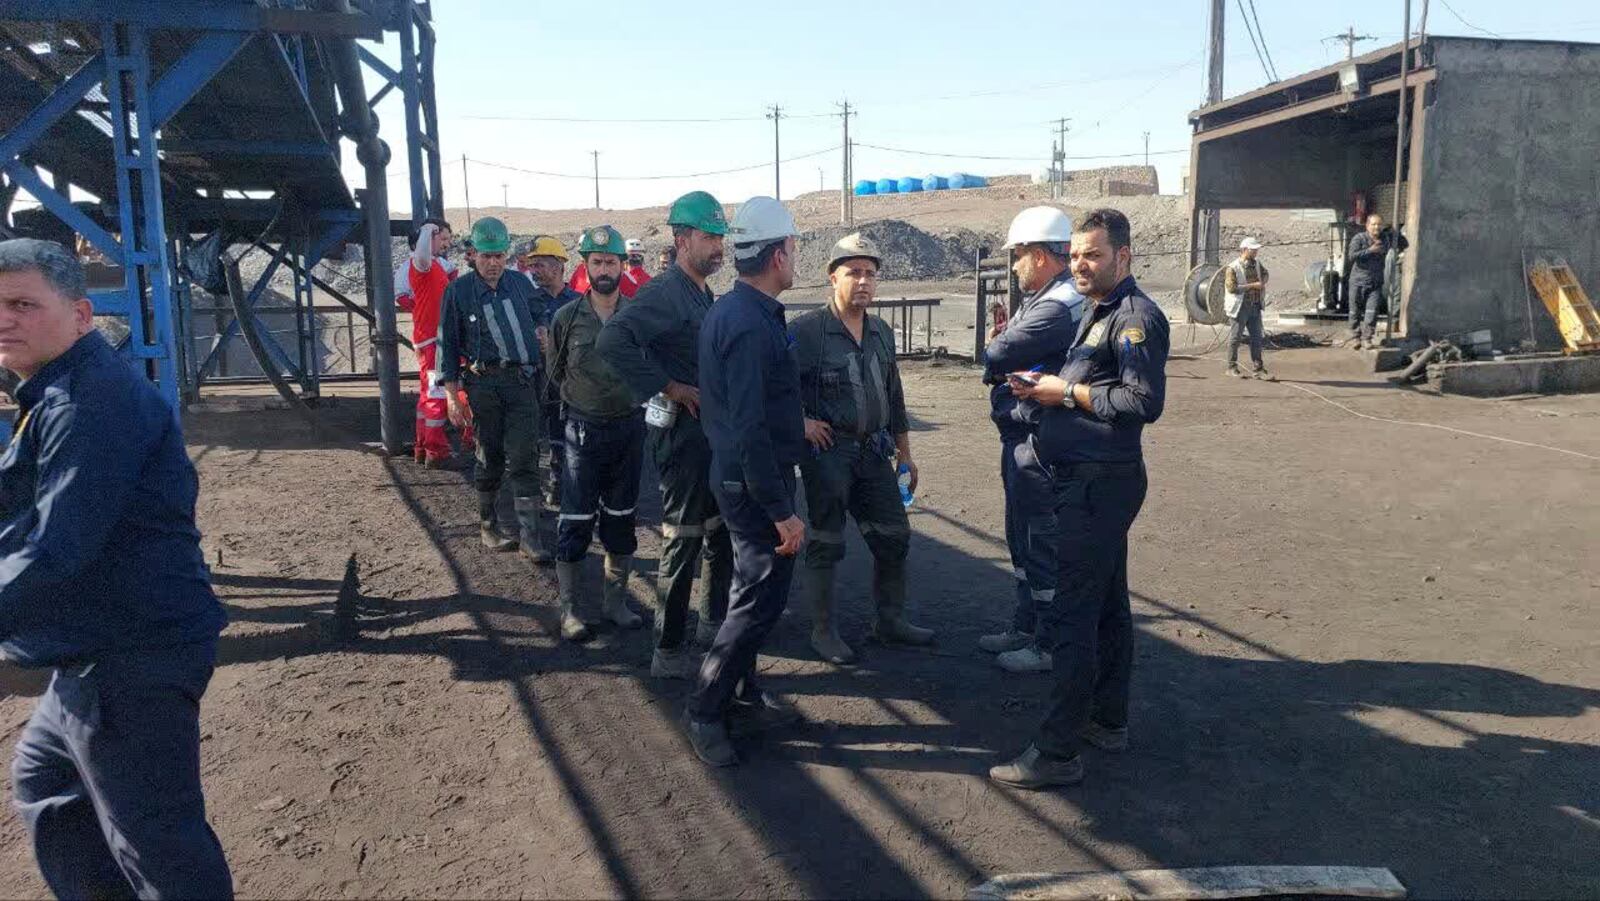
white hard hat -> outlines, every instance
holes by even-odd
[[[1011,221],[1004,249],[1010,249],[1022,244],[1047,243],[1070,243],[1072,234],[1072,221],[1062,210],[1048,206],[1035,206],[1022,211]]]
[[[858,231],[843,237],[833,248],[825,271],[831,273],[839,263],[853,259],[870,259],[881,268],[882,262],[881,255],[875,243]]]
[[[1256,238],[1251,236],[1247,236],[1241,241],[1239,246],[1241,250],[1258,250],[1263,247],[1262,243]]]
[[[625,240],[625,249],[628,254],[642,253],[644,248],[642,240],[634,238]]]
[[[736,212],[729,226],[728,235],[735,244],[734,255],[736,259],[751,259],[757,256],[766,245],[789,237],[798,236],[799,231],[792,215],[782,203],[770,196],[758,196],[748,199]]]

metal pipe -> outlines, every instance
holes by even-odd
[[[1395,166],[1393,215],[1391,222],[1397,238],[1391,251],[1396,254],[1397,264],[1400,250],[1399,238],[1403,237],[1400,219],[1401,204],[1405,193],[1402,189],[1403,169],[1405,153],[1408,143],[1408,114],[1409,108],[1406,85],[1410,67],[1411,17],[1411,0],[1404,0],[1404,24],[1400,59]],[[1394,274],[1398,282],[1395,286],[1395,302],[1385,318],[1385,340],[1393,336],[1395,322],[1404,304],[1404,280],[1397,265]]]
[[[323,39],[324,48],[333,65],[340,97],[343,129],[357,144],[357,158],[365,170],[366,189],[357,193],[367,218],[369,267],[367,271],[369,304],[377,329],[372,341],[379,384],[380,434],[384,451],[392,456],[402,455],[405,443],[399,382],[392,246],[386,172],[390,156],[388,148],[379,137],[378,123],[369,106],[354,39]],[[347,14],[355,13],[348,0],[327,0],[329,11]]]

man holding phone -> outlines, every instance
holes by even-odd
[[[1085,304],[1068,270],[1072,223],[1065,213],[1051,206],[1024,209],[1011,223],[1006,248],[1013,252],[1012,268],[1027,296],[1012,320],[998,316],[985,351],[985,382],[991,386],[991,414],[1001,437],[1001,472],[1005,501],[1005,532],[1015,580],[1015,604],[1010,626],[1001,632],[980,637],[979,648],[996,655],[997,664],[1011,673],[1049,672],[1052,657],[1037,639],[1037,610],[1054,599],[1056,582],[1056,522],[1051,500],[1050,475],[1036,454],[1035,437],[1042,409],[1037,402],[1016,397],[1007,382],[1008,372],[1027,385],[1037,385],[1039,371],[1057,372],[1063,366]]]

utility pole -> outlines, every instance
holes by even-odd
[[[782,111],[780,106],[774,104],[766,116],[774,122],[774,198],[781,200],[780,169],[780,152],[779,123],[782,117]]]
[[[1345,43],[1347,50],[1346,60],[1353,59],[1354,46],[1357,42],[1375,40],[1374,36],[1366,35],[1356,35],[1353,26],[1347,26],[1347,32],[1324,38],[1325,42],[1339,41]]]
[[[1409,138],[1407,81],[1411,62],[1411,0],[1405,0],[1399,80],[1394,188],[1394,202],[1390,224],[1397,237],[1393,253],[1398,253],[1401,230],[1401,216],[1402,204],[1405,194],[1403,178],[1404,172],[1404,161]],[[1404,279],[1402,276],[1394,287],[1394,303],[1388,305],[1388,313],[1385,319],[1385,340],[1393,335],[1396,322],[1402,314],[1404,305]]]
[[[843,101],[840,106],[843,125],[841,183],[840,196],[841,224],[853,226],[853,151],[849,131],[849,122],[852,115],[857,115],[851,109],[848,101]]]
[[[467,159],[464,153],[461,159],[463,174],[463,186],[467,215],[467,228],[470,230],[473,220],[472,209],[470,199],[470,189],[468,177]]]
[[[1149,145],[1150,131],[1143,131],[1144,151],[1144,163],[1145,167],[1149,167]]]
[[[1224,97],[1224,46],[1226,14],[1226,0],[1211,0],[1210,9],[1207,76],[1207,105],[1219,103]],[[1217,209],[1207,208],[1199,211],[1199,237],[1203,261],[1212,264],[1220,264],[1220,214]],[[1190,185],[1190,192],[1194,191],[1197,185]]]
[[[601,209],[600,200],[599,174],[598,165],[598,150],[592,150],[591,153],[593,160],[595,207],[596,211]]]
[[[819,192],[824,191],[824,169],[820,166],[818,167],[819,181]]]
[[[1053,149],[1052,158],[1052,183],[1053,187],[1052,196],[1057,199],[1065,195],[1066,168],[1066,135],[1070,118],[1059,118],[1056,123],[1058,131],[1058,137]]]
[[[502,183],[503,195],[503,208],[509,209],[508,191],[509,183]]]

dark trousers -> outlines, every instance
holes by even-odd
[[[566,458],[555,554],[558,561],[575,562],[583,559],[598,525],[599,538],[607,553],[631,556],[637,548],[635,509],[640,487],[644,427],[642,409],[627,417],[613,420],[587,420],[574,413],[566,421]]]
[[[543,428],[549,452],[549,478],[552,489],[558,496],[565,483],[564,473],[566,456],[565,427],[562,404],[559,399],[551,400],[547,398],[541,402],[541,412]]]
[[[742,681],[745,697],[756,695],[755,665],[760,648],[780,618],[786,606],[795,566],[795,557],[777,555],[778,532],[760,505],[750,498],[742,482],[718,482],[712,485],[732,539],[734,570],[727,616],[700,669],[697,685],[689,701],[689,714],[696,722],[714,722],[723,716]],[[791,467],[784,467],[787,492],[792,498],[795,488]]]
[[[1353,277],[1348,287],[1349,301],[1348,324],[1351,332],[1364,339],[1370,339],[1375,333],[1377,316],[1384,305],[1384,295],[1382,282],[1373,282]]]
[[[1248,334],[1250,358],[1257,369],[1263,366],[1262,348],[1263,336],[1263,307],[1261,302],[1256,300],[1245,300],[1241,305],[1231,324],[1228,343],[1228,363],[1231,367],[1237,364],[1239,347],[1242,339]]]
[[[206,821],[199,766],[198,705],[212,674],[214,645],[178,650],[165,649],[148,660],[109,662],[57,671],[17,744],[12,770],[15,807],[31,836],[40,871],[54,895],[63,898],[232,898],[232,879],[218,839]]]
[[[803,554],[809,577],[831,579],[835,567],[845,554],[844,529],[847,515],[853,517],[874,560],[873,598],[879,610],[898,609],[905,601],[905,573],[910,531],[908,517],[899,493],[897,478],[893,463],[871,449],[870,443],[855,437],[836,433],[835,445],[801,464],[810,528]]]
[[[480,375],[471,373],[465,377],[469,404],[473,412],[477,441],[475,483],[480,492],[498,492],[503,477],[509,477],[514,498],[536,498],[540,496],[539,449],[542,427],[537,385],[531,371],[494,369]]]
[[[1049,709],[1034,744],[1047,755],[1064,758],[1075,756],[1080,748],[1079,732],[1091,718],[1102,725],[1115,728],[1126,727],[1133,654],[1133,636],[1127,576],[1127,535],[1145,499],[1147,483],[1142,462],[1082,463],[1055,466],[1054,490],[1059,534],[1059,578],[1054,602],[1041,606],[1040,615],[1053,657],[1053,681]]]
[[[1005,508],[1005,534],[1014,575],[1016,596],[1012,625],[1014,631],[1032,634],[1037,628],[1037,607],[1054,599],[1057,576],[1057,525],[1050,472],[1038,459],[1031,436],[1025,435],[1002,435],[1001,473]]]
[[[682,409],[672,429],[648,427],[647,443],[660,477],[663,545],[658,571],[657,647],[666,650],[678,649],[684,641],[691,593],[703,548],[707,572],[701,588],[701,616],[715,622],[724,618],[728,609],[733,557],[729,534],[709,482],[711,452],[699,422]]]

